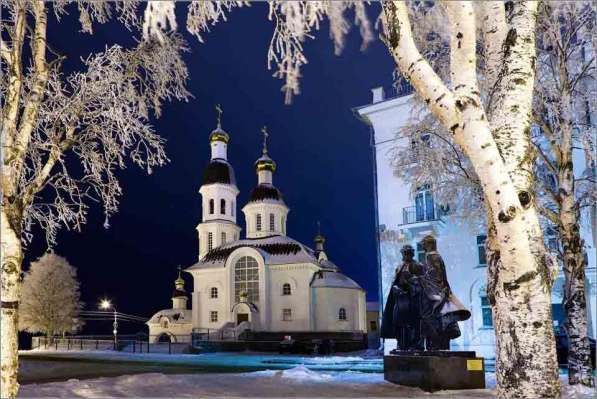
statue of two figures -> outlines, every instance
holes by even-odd
[[[442,258],[438,252],[435,238],[427,235],[422,242],[426,257],[424,265],[414,259],[415,252],[412,246],[408,245],[403,246],[401,250],[403,262],[398,268],[386,302],[382,320],[381,337],[397,339],[398,351],[435,350],[449,350],[450,340],[461,336],[457,321],[465,321],[472,315],[453,294],[448,283],[445,266]]]

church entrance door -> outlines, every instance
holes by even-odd
[[[249,315],[246,313],[237,313],[237,325],[238,325],[245,321],[249,321]]]

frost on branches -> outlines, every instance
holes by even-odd
[[[274,33],[268,50],[267,61],[268,69],[275,69],[273,76],[284,81],[282,90],[285,94],[285,102],[290,103],[292,96],[299,93],[299,83],[301,67],[308,62],[303,50],[304,41],[313,37],[313,32],[319,30],[321,22],[327,17],[330,25],[330,35],[335,45],[336,53],[340,52],[344,44],[344,38],[351,26],[346,17],[346,10],[354,9],[355,24],[359,26],[364,48],[373,38],[370,21],[367,17],[364,3],[359,1],[331,1],[268,1],[269,8],[268,19],[274,22]],[[226,13],[235,7],[249,6],[250,2],[240,1],[212,1],[196,0],[189,3],[187,11],[187,30],[203,42],[202,34],[209,32],[209,26],[226,20]],[[144,38],[161,38],[166,31],[176,29],[177,24],[174,12],[175,3],[170,1],[149,1],[146,7],[144,17]]]
[[[146,40],[129,49],[114,45],[83,60],[81,70],[69,75],[62,73],[61,64],[63,57],[47,50],[46,36],[48,15],[65,19],[65,6],[76,3],[83,32],[92,33],[92,22],[103,23],[114,17],[132,30],[139,22],[136,16],[136,2],[57,1],[52,3],[42,1],[6,0],[1,3],[4,18],[2,26],[0,94],[2,98],[2,203],[0,227],[1,257],[1,370],[0,397],[14,397],[17,393],[17,331],[23,242],[31,241],[33,228],[36,224],[41,227],[50,243],[54,243],[59,227],[79,229],[86,221],[87,208],[90,202],[102,203],[106,220],[117,210],[119,197],[122,192],[115,172],[131,161],[147,171],[168,161],[163,149],[163,142],[151,125],[151,115],[159,116],[162,102],[189,97],[185,87],[187,71],[180,53],[185,50],[184,42],[175,35],[162,35],[161,40]]]
[[[478,3],[451,1],[438,4],[414,3],[412,7],[401,1],[383,2],[384,40],[404,77],[412,84],[421,100],[441,126],[440,134],[448,134],[450,139],[437,145],[449,146],[453,141],[468,159],[459,166],[456,155],[440,161],[449,166],[451,175],[470,176],[467,166],[469,162],[480,187],[487,212],[488,242],[488,297],[492,305],[496,334],[496,373],[499,397],[557,396],[560,390],[551,315],[551,288],[555,274],[554,266],[546,252],[535,198],[531,130],[532,99],[535,68],[535,26],[537,15],[537,2],[488,2]],[[426,51],[427,37],[432,37],[437,50]],[[444,63],[437,61],[448,50]],[[430,27],[427,33],[420,33],[426,26]],[[430,151],[426,159],[435,157]]]
[[[533,140],[538,157],[537,174],[537,189],[540,209],[550,229],[556,234],[559,244],[554,250],[564,269],[564,293],[563,302],[566,315],[565,329],[569,343],[568,362],[569,384],[594,385],[588,336],[585,284],[585,249],[581,234],[581,218],[590,219],[590,207],[594,206],[596,197],[595,180],[595,127],[590,115],[595,115],[596,84],[595,79],[595,49],[592,42],[595,26],[595,10],[593,2],[541,3],[539,17],[537,78],[534,101],[534,119],[540,131]],[[580,151],[584,156],[584,165],[578,155]]]
[[[82,326],[81,321],[78,316],[82,306],[80,299],[79,283],[76,276],[76,269],[64,258],[51,252],[45,254],[36,261],[31,263],[29,270],[25,273],[21,295],[19,322],[19,329],[32,333],[43,333],[49,337],[74,332]]]

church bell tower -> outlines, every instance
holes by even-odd
[[[261,238],[278,235],[286,236],[286,221],[289,210],[285,203],[281,192],[273,184],[273,175],[276,169],[276,162],[268,155],[267,143],[268,133],[266,127],[262,128],[263,138],[263,143],[262,154],[255,163],[255,167],[258,179],[258,184],[251,192],[248,203],[244,206],[242,210],[245,215],[247,234],[247,238]]]
[[[217,104],[217,127],[211,133],[209,137],[211,152],[211,159],[204,171],[202,184],[199,191],[202,197],[202,221],[197,227],[199,242],[199,259],[203,258],[210,250],[227,243],[239,239],[240,228],[236,223],[236,201],[239,191],[236,185],[234,171],[227,159],[227,147],[230,140],[229,135],[221,128],[221,121],[222,109]]]

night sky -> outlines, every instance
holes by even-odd
[[[260,128],[266,124],[270,133],[269,152],[278,165],[273,182],[282,192],[289,208],[287,235],[311,247],[317,220],[321,221],[328,256],[367,291],[367,300],[377,300],[377,270],[372,157],[368,127],[355,117],[350,108],[370,103],[370,88],[382,85],[388,89],[392,83],[393,62],[379,39],[362,52],[358,28],[353,27],[341,56],[335,56],[327,24],[304,46],[309,62],[302,70],[301,93],[290,106],[283,104],[282,82],[266,69],[266,53],[272,33],[272,22],[267,20],[267,5],[254,3],[251,7],[232,10],[228,22],[216,24],[201,43],[185,31],[184,36],[191,50],[185,57],[190,74],[188,88],[194,97],[188,102],[175,102],[164,105],[162,117],[155,122],[156,130],[167,139],[166,150],[171,163],[149,175],[132,164],[118,174],[124,191],[119,211],[111,220],[109,229],[104,228],[101,207],[92,203],[88,220],[81,233],[61,230],[55,250],[77,268],[86,310],[96,310],[99,297],[113,298],[119,311],[148,317],[158,310],[171,307],[170,298],[178,264],[187,267],[197,261],[198,243],[195,227],[200,221],[200,196],[198,192],[204,168],[209,159],[208,135],[215,127],[214,105],[220,103],[224,110],[222,125],[231,138],[227,157],[235,169],[240,194],[237,202],[238,222],[244,230],[244,217],[240,211],[257,179],[252,165],[260,153]],[[80,58],[111,44],[133,45],[133,34],[118,23],[94,24],[94,35],[79,33],[78,12],[71,7],[59,24],[50,11],[49,41],[54,50],[67,57],[63,70],[68,73],[81,67]],[[46,250],[45,240],[39,233],[27,250],[26,266]],[[184,30],[186,6],[179,4],[177,8],[179,31]],[[370,17],[376,18],[379,12],[377,4],[368,9]],[[187,291],[192,289],[191,276],[186,275]],[[95,332],[111,333],[107,323],[104,330]]]

